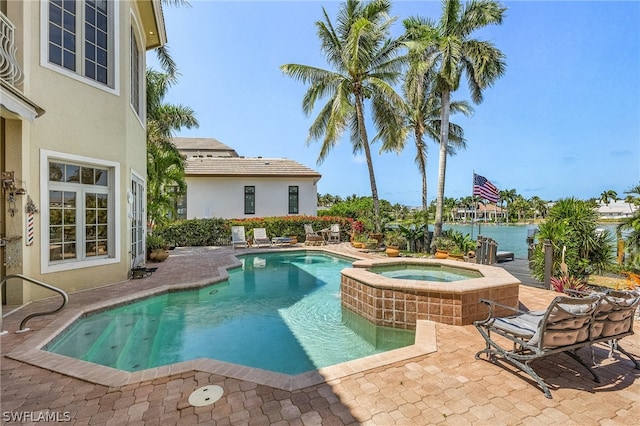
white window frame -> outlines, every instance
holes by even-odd
[[[146,182],[142,175],[132,170],[131,175],[131,185],[137,185],[141,191],[137,195],[130,188],[127,193],[127,197],[129,218],[129,232],[131,236],[131,241],[129,241],[129,253],[131,258],[132,266],[138,266],[145,263],[146,255],[146,233],[147,229],[146,206]],[[136,214],[141,222],[141,241],[136,241],[134,237],[134,227]],[[141,253],[134,252],[134,246],[137,242],[141,242]]]
[[[41,248],[41,273],[43,274],[84,268],[119,263],[121,258],[121,242],[120,195],[121,191],[120,184],[120,164],[115,162],[93,158],[47,150],[40,150],[40,195],[41,205],[40,222],[42,243]],[[59,190],[66,185],[57,182],[49,183],[49,165],[50,161],[65,163],[74,163],[89,167],[104,168],[109,170],[109,182],[107,187],[110,201],[109,216],[109,241],[113,242],[108,255],[104,257],[89,257],[85,259],[76,259],[50,262],[49,257],[50,238],[49,233],[49,190]],[[84,232],[80,232],[84,226],[84,219],[82,219],[84,211],[84,204],[78,204],[77,208],[79,221],[77,221],[79,232],[77,232],[78,239],[77,248],[79,252],[84,253]],[[84,202],[84,195],[77,200]]]
[[[81,12],[77,18],[81,25],[76,24],[76,54],[78,58],[75,60],[82,63],[80,70],[72,71],[59,65],[49,62],[48,58],[49,42],[49,0],[40,0],[41,4],[40,23],[40,37],[41,41],[40,46],[40,65],[56,72],[104,91],[117,95],[120,93],[119,85],[120,79],[120,38],[121,38],[119,26],[119,1],[107,0],[110,6],[109,49],[107,61],[109,70],[112,76],[108,80],[107,85],[87,77],[85,77],[83,72],[84,66],[84,10],[85,0],[76,0]]]
[[[134,60],[133,51],[130,51],[131,71],[130,92],[130,102],[132,110],[139,120],[142,126],[146,128],[146,66],[145,62],[146,52],[142,49],[144,37],[140,29],[140,26],[133,12],[131,15],[131,24],[130,37],[135,36],[135,41],[138,51],[138,74],[137,78],[138,92],[138,112],[133,104],[133,62]],[[129,40],[130,50],[133,46],[133,40]]]

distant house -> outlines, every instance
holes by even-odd
[[[178,207],[178,216],[182,218],[244,218],[295,215],[317,215],[317,183],[321,177],[318,172],[290,159],[257,157],[247,158],[239,156],[233,149],[214,139],[192,138],[174,138],[174,142],[186,160],[186,171],[187,194]]]
[[[598,214],[601,219],[622,219],[633,216],[633,214],[637,211],[639,207],[621,200],[612,201],[607,204],[603,203],[599,204],[598,209]]]
[[[484,221],[495,221],[499,218],[504,218],[506,214],[502,207],[495,204],[488,204],[478,203],[475,210],[472,208],[465,207],[457,208],[452,214],[454,220],[459,221],[481,220]]]
[[[0,275],[21,274],[72,291],[126,280],[133,264],[144,259],[146,164],[145,68],[146,52],[165,43],[166,37],[160,0],[84,1],[0,1],[0,164],[2,185],[0,189]],[[6,302],[20,305],[34,299],[51,296],[51,292],[18,280],[12,280],[6,286]]]

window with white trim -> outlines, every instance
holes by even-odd
[[[288,195],[288,214],[299,214],[299,186],[289,186]]]
[[[141,117],[141,97],[140,93],[141,79],[141,71],[142,67],[141,62],[142,55],[140,53],[139,46],[135,31],[133,27],[131,27],[131,105],[139,117]]]
[[[112,257],[114,246],[112,225],[114,212],[113,198],[110,175],[112,171],[107,168],[98,167],[94,165],[81,164],[51,159],[48,164],[48,216],[49,238],[49,264],[84,261],[91,259]]]
[[[114,37],[114,2],[106,0],[49,0],[46,9],[48,26],[47,27],[48,42],[47,59],[48,63],[56,65],[74,73],[112,88],[114,87],[114,48],[115,44]]]

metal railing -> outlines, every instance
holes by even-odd
[[[17,48],[16,48],[14,35],[15,33],[15,25],[0,11],[0,78],[16,88],[20,85],[24,77],[23,72],[16,57]]]
[[[28,315],[21,321],[19,329],[15,332],[19,333],[29,331],[29,328],[25,328],[26,323],[31,319],[38,316],[53,314],[63,309],[68,304],[68,296],[66,292],[56,287],[32,278],[19,274],[12,274],[4,277],[0,282],[0,293],[3,285],[10,279],[20,279],[53,291],[59,294],[63,297],[63,302],[61,306],[53,310],[33,313]],[[1,308],[0,311],[0,332],[2,329],[2,321]],[[6,333],[2,330],[2,334]]]

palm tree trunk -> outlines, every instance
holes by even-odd
[[[436,206],[436,212],[434,228],[434,238],[442,235],[444,198],[446,166],[446,162],[448,143],[449,118],[450,108],[450,92],[447,90],[443,90],[441,97],[441,117],[439,163],[438,184]]]
[[[363,104],[361,96],[356,93],[355,100],[356,112],[360,136],[363,147],[368,168],[374,209],[374,220],[375,232],[377,233],[381,232],[381,227],[379,209],[379,202],[376,182],[374,172],[373,164],[365,125]]]
[[[427,183],[426,162],[424,152],[424,144],[421,131],[415,130],[416,145],[418,150],[417,155],[422,181],[422,210],[426,212],[428,207],[427,204]]]

